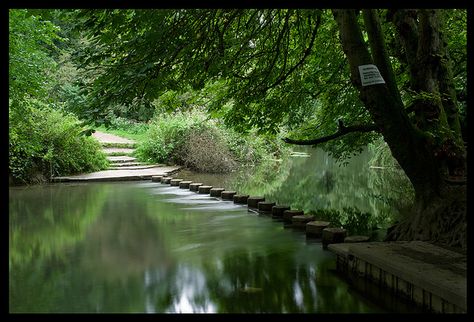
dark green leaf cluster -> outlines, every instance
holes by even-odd
[[[61,111],[60,107],[64,104],[57,97],[66,97],[67,101],[80,106],[84,98],[77,94],[82,90],[70,82],[58,87],[61,77],[58,73],[58,64],[54,59],[58,44],[63,40],[59,35],[59,27],[25,9],[12,9],[9,13],[9,166],[10,178],[17,182],[31,182],[44,181],[54,176],[101,169],[107,166],[107,161],[97,142],[85,135],[88,129],[83,127],[77,118]]]
[[[27,100],[21,110],[22,114],[18,113],[14,107],[10,106],[9,113],[9,166],[10,174],[16,182],[32,182],[46,180],[53,176],[58,176],[104,169],[108,166],[108,162],[98,142],[90,136],[82,135],[84,128],[77,118],[71,115],[66,115],[37,100]]]

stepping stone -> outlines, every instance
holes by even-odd
[[[324,221],[311,221],[306,224],[306,235],[320,238],[322,235],[322,231],[330,225],[330,222]]]
[[[310,215],[311,216],[305,215],[297,215],[291,217],[291,221],[294,228],[305,228],[307,223],[314,220],[314,216]]]
[[[236,191],[223,191],[221,194],[221,198],[224,200],[231,200],[232,202],[234,195],[236,195]]]
[[[210,191],[210,196],[213,197],[221,197],[221,193],[226,190],[224,189],[226,188],[212,188]]]
[[[179,188],[182,189],[189,189],[189,187],[192,182],[193,181],[181,181],[179,184]]]
[[[190,191],[196,191],[196,192],[198,191],[198,187],[204,184],[202,183],[191,183],[189,186]]]
[[[164,184],[170,184],[170,183],[173,178],[171,177],[165,177],[161,179],[161,183]]]
[[[271,214],[272,212],[272,207],[275,206],[275,202],[271,202],[261,201],[257,203],[257,208],[259,212],[259,213],[266,214]]]
[[[251,196],[253,197],[248,197],[247,202],[247,204],[249,208],[253,208],[257,209],[258,205],[258,202],[265,201],[265,198],[260,196]]]
[[[151,179],[152,182],[161,182],[161,179],[164,177],[162,176],[152,176]]]
[[[340,228],[324,228],[322,232],[322,242],[323,248],[325,248],[326,249],[328,244],[343,243],[346,236],[346,229]]]
[[[302,216],[304,215],[304,211],[302,210],[285,210],[283,213],[283,220],[288,223],[291,223],[291,218],[294,216]]]
[[[179,186],[179,184],[182,180],[183,182],[183,179],[173,179],[171,180],[170,181],[170,185],[173,186]]]
[[[283,216],[283,212],[286,210],[290,210],[290,208],[289,206],[281,205],[280,206],[276,205],[272,207],[272,217],[275,218],[282,218]]]
[[[233,200],[235,204],[247,204],[247,201],[249,197],[249,195],[237,195],[237,194],[233,196]]]
[[[201,194],[210,194],[210,190],[214,187],[212,186],[210,186],[202,185],[198,187],[198,193]]]

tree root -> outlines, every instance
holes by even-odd
[[[411,216],[407,216],[388,232],[385,241],[404,241],[419,240],[459,248],[463,250],[467,250],[467,232],[466,209],[466,200],[463,194],[459,194],[453,193],[449,193],[443,197],[431,201],[426,207],[419,202],[414,204],[410,211]]]

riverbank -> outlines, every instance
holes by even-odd
[[[166,166],[158,164],[147,164],[137,161],[133,155],[135,151],[136,143],[134,140],[127,139],[119,136],[107,133],[96,131],[92,135],[101,145],[104,152],[108,155],[107,158],[110,164],[110,168],[106,170],[83,174],[67,176],[54,177],[50,178],[52,182],[64,182],[79,181],[83,182],[94,181],[118,181],[141,180],[145,180],[157,175],[170,175],[181,168],[177,166]]]

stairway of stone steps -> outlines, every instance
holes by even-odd
[[[135,151],[136,143],[106,142],[102,142],[103,147],[103,151],[107,154],[107,158],[110,163],[109,170],[134,170],[151,168],[156,166],[137,161],[133,155]]]
[[[94,181],[117,181],[144,180],[156,175],[169,175],[174,172],[180,170],[179,166],[152,164],[148,164],[138,161],[134,156],[136,146],[136,142],[125,138],[103,132],[97,131],[91,135],[101,144],[103,150],[106,154],[110,164],[108,169],[94,172],[65,176],[51,178],[52,182],[60,182],[79,181],[83,182]]]

